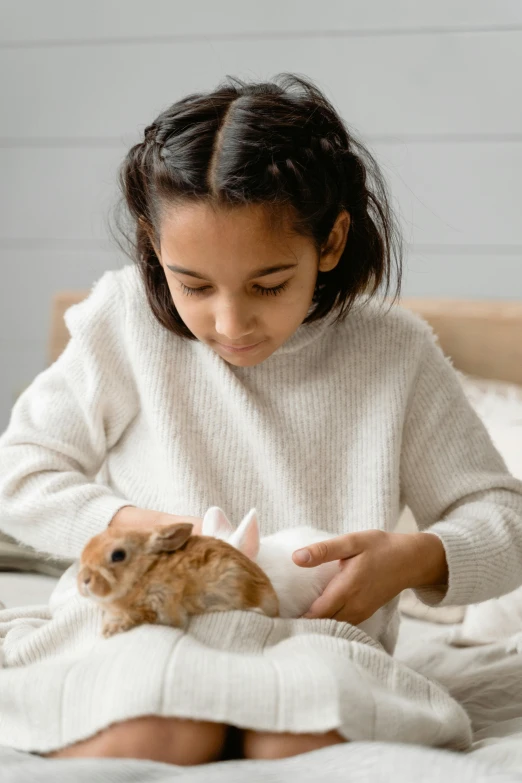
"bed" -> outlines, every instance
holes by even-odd
[[[2,783],[31,781],[102,780],[126,783],[137,781],[238,782],[249,778],[258,781],[352,781],[437,781],[522,781],[522,608],[522,597],[511,599],[507,620],[503,605],[491,604],[486,620],[493,628],[481,639],[481,607],[472,617],[474,624],[470,633],[465,610],[457,607],[455,612],[428,610],[404,595],[403,618],[396,655],[414,669],[442,683],[466,708],[473,722],[474,740],[472,752],[464,754],[407,745],[355,742],[280,761],[267,762],[233,761],[185,769],[157,763],[133,760],[90,759],[50,760],[0,747],[0,778]],[[401,304],[429,320],[446,354],[450,356],[456,368],[468,376],[503,385],[505,389],[519,389],[522,413],[522,303],[428,299],[405,299]],[[12,560],[0,561],[0,600],[8,607],[46,604],[64,563],[46,561],[10,542]],[[48,359],[53,362],[67,342],[62,312],[85,296],[85,292],[62,292],[55,297]],[[415,530],[415,522],[406,511],[399,523],[399,531]],[[512,453],[522,458],[522,416],[521,412],[518,451]],[[501,632],[494,624],[504,610]],[[9,564],[18,562],[19,570],[4,570]]]

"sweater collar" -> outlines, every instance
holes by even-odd
[[[334,309],[325,316],[319,320],[308,324],[302,323],[292,335],[264,361],[268,361],[273,357],[283,356],[297,353],[310,345],[320,339],[333,324],[338,314],[338,310]]]

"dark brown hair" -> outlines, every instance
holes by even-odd
[[[202,200],[221,208],[264,203],[273,214],[291,215],[294,230],[313,239],[318,250],[324,247],[336,219],[344,208],[350,213],[351,223],[345,248],[337,266],[329,272],[319,272],[311,311],[304,323],[320,319],[336,307],[342,319],[362,292],[374,296],[381,287],[388,294],[395,269],[396,296],[400,290],[402,264],[400,235],[390,205],[387,188],[374,158],[347,128],[327,98],[310,80],[291,74],[281,74],[270,82],[246,83],[232,76],[210,93],[188,95],[162,112],[145,130],[143,140],[130,149],[121,166],[119,182],[123,197],[121,204],[131,219],[130,232],[118,226],[131,245],[130,255],[139,267],[152,311],[163,326],[181,336],[194,338],[177,312],[150,237],[158,247],[161,211],[164,204]]]

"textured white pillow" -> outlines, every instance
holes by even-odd
[[[503,457],[510,472],[516,477],[522,480],[522,386],[503,382],[486,380],[460,374],[461,382],[467,397],[484,423],[495,446]]]

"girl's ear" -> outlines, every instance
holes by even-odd
[[[201,534],[205,536],[209,536],[225,540],[228,540],[230,536],[233,532],[233,528],[227,517],[222,509],[218,507],[210,507],[205,514],[203,520]]]
[[[327,240],[326,244],[322,250],[319,265],[319,271],[326,272],[330,271],[337,266],[345,247],[350,227],[351,219],[350,214],[344,209],[338,216]]]
[[[259,551],[260,536],[256,508],[249,511],[229,540],[229,543],[251,559],[255,560]]]

